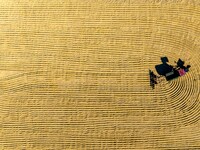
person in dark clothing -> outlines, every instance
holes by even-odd
[[[187,67],[184,66],[185,62],[179,58],[177,62],[174,63],[178,64],[176,66],[177,70],[179,68],[185,69]]]

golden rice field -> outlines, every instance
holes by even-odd
[[[0,121],[0,150],[133,150],[200,150],[200,0],[194,0],[29,0],[0,0]],[[180,58],[192,66],[190,70],[185,76],[167,82],[164,78],[156,85],[154,90],[150,86],[149,69],[155,71],[155,65],[160,64],[161,56],[167,56],[171,65]]]

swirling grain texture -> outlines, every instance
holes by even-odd
[[[28,1],[22,0],[0,0],[0,114],[1,118],[0,149],[5,150],[96,150],[106,149],[110,150],[153,149],[189,149],[193,150],[200,149],[200,29],[200,2],[193,0],[140,0],[117,0],[65,0],[32,0]],[[167,56],[171,65],[180,58],[192,66],[190,71],[182,77],[168,82],[164,80],[152,90],[149,84],[148,68],[155,71],[155,65],[160,64],[161,56]]]

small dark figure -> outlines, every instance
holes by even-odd
[[[184,63],[186,63],[179,58],[178,62],[177,63],[177,67],[179,67],[184,69]]]
[[[157,76],[152,72],[154,71],[149,70],[150,78],[150,86],[152,86],[153,90],[155,88],[155,84],[157,84]]]

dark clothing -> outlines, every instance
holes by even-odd
[[[173,72],[174,70],[174,74],[170,75],[171,76],[166,76],[166,80],[168,81],[176,78],[180,76],[178,71],[174,69]]]
[[[185,68],[184,63],[186,63],[179,58],[178,62],[177,63],[177,67],[179,67],[183,69]]]
[[[169,65],[166,63],[164,64],[156,65],[155,67],[157,72],[158,72],[159,75],[164,75],[165,77],[165,74],[172,71],[173,67],[174,66]]]

